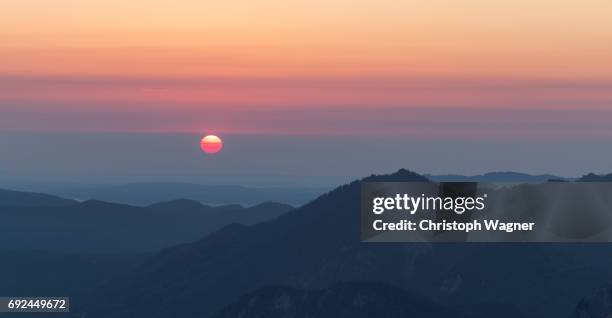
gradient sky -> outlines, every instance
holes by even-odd
[[[559,144],[549,152],[562,156],[563,142],[592,144],[595,149],[609,146],[612,135],[612,4],[607,0],[528,0],[508,1],[464,0],[399,1],[383,0],[206,1],[196,0],[89,0],[8,0],[0,2],[0,131],[5,133],[40,134],[42,143],[49,134],[157,133],[198,135],[203,133],[268,138],[345,138],[337,143],[349,143],[362,138],[373,138],[379,147],[390,151],[396,147],[431,141],[440,145],[506,142],[517,145]],[[571,160],[543,172],[574,174],[590,170]],[[477,172],[485,166],[476,160],[448,172]],[[411,163],[429,171],[445,170],[439,165],[429,164],[426,155],[424,161]],[[261,161],[284,152],[280,146],[260,155]],[[362,165],[340,173],[366,173],[370,166]],[[546,164],[534,164],[521,169],[543,171]],[[586,153],[592,166],[601,153]],[[515,168],[500,161],[490,168]],[[121,151],[108,143],[107,152]],[[540,153],[539,162],[553,159]],[[19,142],[10,147],[19,154]],[[329,163],[342,158],[329,156]],[[487,157],[476,152],[475,158]]]

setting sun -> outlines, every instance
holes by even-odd
[[[213,154],[218,152],[222,149],[223,145],[222,141],[218,136],[214,135],[208,135],[201,139],[200,145],[201,149],[206,153]]]

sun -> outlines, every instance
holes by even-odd
[[[218,136],[214,135],[207,135],[201,139],[200,146],[201,150],[206,153],[210,154],[214,154],[219,152],[222,149],[223,145],[223,141]]]

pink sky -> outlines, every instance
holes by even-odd
[[[86,2],[21,0],[0,2],[0,131],[160,132],[334,135],[404,135],[441,138],[612,138],[612,3],[600,0],[569,1],[523,0],[504,3],[480,0],[434,1],[345,1],[299,0],[289,5],[286,1],[265,0],[255,3],[233,0],[214,3],[191,0],[109,1],[95,0]]]

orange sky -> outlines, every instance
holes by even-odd
[[[258,1],[138,0],[132,1],[11,0],[0,2],[1,74],[131,75],[222,76],[254,75],[258,76],[331,75],[423,75],[545,77],[609,77],[612,71],[612,2],[603,0],[563,1],[555,0],[486,1],[482,0],[429,1],[265,0]]]
[[[0,112],[48,112],[157,110],[198,111],[222,112],[223,108],[252,109],[339,107],[396,107],[405,108],[440,107],[546,109],[610,109],[612,101],[612,2],[605,0],[565,1],[561,0],[499,1],[481,0],[381,1],[361,0],[265,0],[255,1],[147,0],[89,0],[8,0],[0,2]],[[228,121],[227,130],[241,130]],[[225,126],[217,119],[216,126]],[[175,127],[180,130],[197,128]]]

